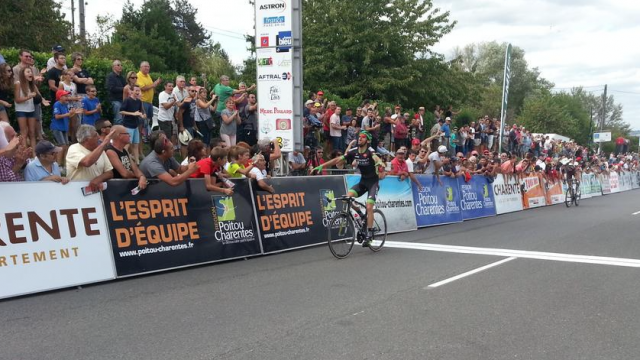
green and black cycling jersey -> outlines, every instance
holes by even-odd
[[[375,155],[375,151],[369,146],[364,152],[360,152],[358,147],[349,150],[343,157],[343,158],[347,163],[351,163],[355,160],[358,168],[363,179],[378,179],[378,173],[377,168],[381,163],[380,159]]]

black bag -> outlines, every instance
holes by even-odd
[[[39,94],[35,94],[37,95],[33,98],[33,102],[35,106],[36,105],[41,104],[43,99],[41,95]]]
[[[213,118],[209,117],[211,118],[209,118],[205,120],[204,121],[207,127],[211,132],[215,126],[215,124]]]

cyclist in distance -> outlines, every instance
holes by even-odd
[[[363,247],[368,247],[371,242],[371,237],[373,234],[374,213],[373,208],[375,203],[379,185],[379,181],[385,177],[384,164],[380,158],[375,154],[375,150],[369,146],[373,136],[367,130],[361,130],[358,135],[357,146],[346,152],[343,156],[337,157],[313,169],[314,173],[318,173],[322,171],[323,167],[329,167],[334,165],[341,161],[346,161],[351,164],[355,159],[358,168],[361,174],[360,182],[352,187],[348,192],[348,197],[358,197],[362,195],[366,192],[368,193],[366,205],[367,211],[367,240],[363,243]]]

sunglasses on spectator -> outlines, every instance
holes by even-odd
[[[137,76],[133,77],[133,76],[128,79],[137,79]]]

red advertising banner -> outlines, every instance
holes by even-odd
[[[523,205],[524,209],[546,206],[546,200],[545,191],[543,183],[542,176],[533,174],[531,175],[521,176],[520,181],[521,185],[523,189],[522,193],[523,197]]]

